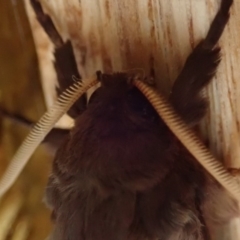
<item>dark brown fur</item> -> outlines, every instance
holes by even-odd
[[[203,170],[169,130],[142,94],[132,85],[130,76],[121,72],[113,74],[97,74],[102,85],[93,95],[86,110],[84,96],[75,104],[69,113],[75,120],[75,125],[62,144],[56,155],[46,191],[46,201],[53,211],[52,217],[55,222],[55,227],[51,237],[55,240],[147,240],[194,240],[209,239],[208,233],[205,222],[212,226],[220,225],[240,214],[237,205],[221,187]],[[206,100],[201,97],[200,92],[210,81],[214,75],[220,60],[220,48],[215,48],[229,17],[229,9],[233,0],[222,0],[221,6],[211,26],[206,38],[200,42],[188,58],[172,89],[170,100],[175,109],[190,126],[195,127],[205,114],[207,106]],[[36,0],[30,0],[40,22],[56,46],[55,55],[55,67],[58,75],[60,90],[65,89],[71,82],[72,75],[79,76],[70,41],[64,43],[55,28],[50,18],[43,13],[41,6]]]

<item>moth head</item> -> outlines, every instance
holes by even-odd
[[[106,104],[108,105],[109,103],[114,104],[125,99],[128,94],[135,86],[134,84],[135,76],[131,74],[124,72],[120,72],[110,73],[104,74],[99,71],[98,73],[97,71],[97,78],[100,83],[100,87],[94,91],[90,98],[89,103],[90,104],[94,102],[98,104],[96,105]]]
[[[99,71],[98,73],[97,71],[97,77],[101,84],[101,87],[105,89],[111,89],[111,91],[116,91],[124,93],[133,87],[134,79],[134,75],[123,72],[117,72],[109,74],[103,74]]]

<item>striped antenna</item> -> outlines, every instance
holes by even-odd
[[[152,105],[160,116],[171,130],[188,150],[207,171],[226,189],[230,192],[237,201],[240,201],[240,187],[238,182],[236,178],[231,175],[220,162],[213,157],[213,156],[200,140],[195,134],[183,121],[175,112],[171,105],[166,101],[166,99],[157,92],[139,80],[135,80],[135,86],[142,92]]]
[[[65,114],[79,97],[84,94],[87,90],[99,82],[95,79],[90,79],[82,82],[76,81],[59,96],[55,103],[41,118],[36,124],[30,132],[22,144],[17,151],[10,163],[0,182],[0,197],[2,197],[10,188],[14,183],[20,174],[35,150],[40,145],[42,141],[51,130],[59,119]]]

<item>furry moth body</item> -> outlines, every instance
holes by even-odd
[[[157,114],[151,105],[139,90],[132,83],[132,77],[125,73],[104,74],[98,73],[98,78],[102,86],[94,92],[87,106],[85,97],[81,97],[67,113],[75,119],[75,126],[64,139],[56,154],[46,190],[46,201],[53,211],[52,217],[55,224],[51,239],[56,240],[131,240],[140,239],[193,240],[210,239],[206,226],[214,226],[225,223],[232,218],[239,215],[238,205],[201,167],[182,145]],[[200,94],[201,89],[208,84],[212,78],[220,61],[220,50],[216,45],[229,18],[229,9],[233,0],[222,0],[220,8],[205,39],[199,43],[187,60],[183,69],[173,85],[170,101],[175,109],[188,125],[192,127],[196,126],[205,114],[207,104]],[[55,45],[55,66],[60,86],[58,92],[62,91],[72,83],[71,75],[79,76],[70,41],[65,43],[57,32],[49,16],[44,13],[38,1],[31,0],[36,16]]]

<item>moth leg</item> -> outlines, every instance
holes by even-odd
[[[199,43],[187,59],[185,64],[181,72],[174,83],[170,97],[170,100],[177,112],[181,115],[185,122],[193,126],[198,123],[205,114],[207,107],[207,101],[200,94],[202,89],[210,82],[212,78],[215,74],[217,68],[220,62],[220,48],[216,46],[219,40],[228,21],[229,17],[229,10],[232,4],[233,0],[222,0],[220,8],[215,17],[211,25],[206,38]]]
[[[64,42],[53,23],[49,15],[45,14],[39,1],[35,0],[30,0],[32,6],[38,20],[41,25],[47,34],[54,45],[55,49],[54,53],[55,61],[54,65],[57,75],[59,86],[57,90],[58,95],[71,85],[73,81],[72,77],[74,76],[80,80],[81,78],[77,68],[77,64],[75,58],[72,45],[70,40]],[[78,115],[82,113],[86,108],[87,100],[85,93],[83,96],[78,99],[68,112],[68,115],[75,119]]]

